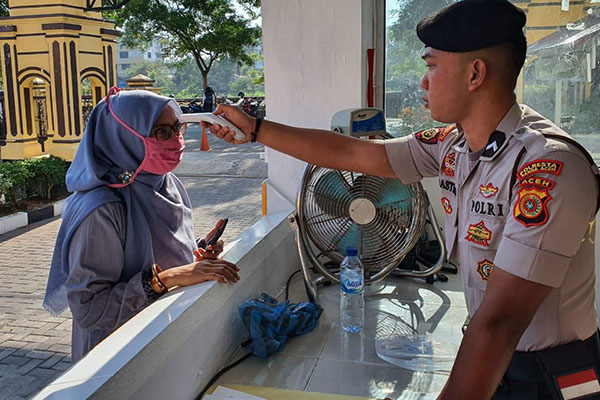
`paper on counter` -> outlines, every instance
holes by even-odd
[[[205,400],[267,400],[263,398],[256,396],[221,386],[218,386],[216,390],[210,395],[204,397]]]

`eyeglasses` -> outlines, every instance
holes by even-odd
[[[150,136],[155,138],[159,141],[164,141],[170,139],[174,135],[176,136],[185,134],[187,127],[187,123],[181,123],[179,121],[172,125],[160,125],[153,128],[151,132]]]

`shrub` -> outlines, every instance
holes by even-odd
[[[27,163],[23,161],[10,161],[8,162],[3,162],[0,166],[0,174],[4,176],[12,184],[6,187],[6,193],[14,208],[17,208],[17,198],[19,193],[25,192],[30,180],[33,175],[29,168],[27,167]]]
[[[0,202],[4,196],[4,198],[6,198],[13,185],[13,181],[2,173],[0,173]]]
[[[64,160],[58,157],[53,156],[30,159],[26,161],[28,168],[31,173],[31,183],[37,188],[40,195],[43,199],[52,199],[52,189],[55,187],[64,185],[66,172],[69,164]]]

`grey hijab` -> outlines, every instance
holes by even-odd
[[[47,285],[44,307],[52,313],[60,313],[67,308],[67,293],[64,285],[70,272],[68,254],[71,237],[81,222],[95,209],[105,203],[119,201],[125,206],[127,227],[124,248],[125,259],[120,280],[126,281],[152,263],[157,263],[164,269],[192,262],[194,245],[192,210],[188,194],[180,181],[171,173],[156,175],[141,171],[140,167],[146,155],[144,141],[131,130],[147,138],[155,122],[165,107],[170,106],[180,115],[180,110],[174,100],[145,91],[123,91],[108,97],[94,108],[75,157],[66,177],[67,189],[73,193],[64,204],[62,216],[63,220],[57,238]],[[124,172],[133,177],[125,184]]]

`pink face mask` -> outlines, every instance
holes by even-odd
[[[143,171],[158,175],[163,175],[175,169],[183,158],[183,151],[185,147],[184,140],[182,135],[172,135],[169,139],[162,141],[157,140],[156,138],[143,138],[146,145],[146,156]]]
[[[128,173],[128,178],[121,183],[113,183],[106,185],[110,187],[121,188],[133,183],[138,174],[143,171],[159,175],[163,175],[175,169],[181,160],[185,146],[182,135],[174,135],[167,140],[159,141],[154,138],[148,138],[144,137],[126,124],[115,114],[110,103],[110,96],[117,94],[120,90],[115,87],[111,87],[105,99],[109,111],[116,121],[130,132],[138,137],[143,141],[146,153],[143,161],[133,174]]]

